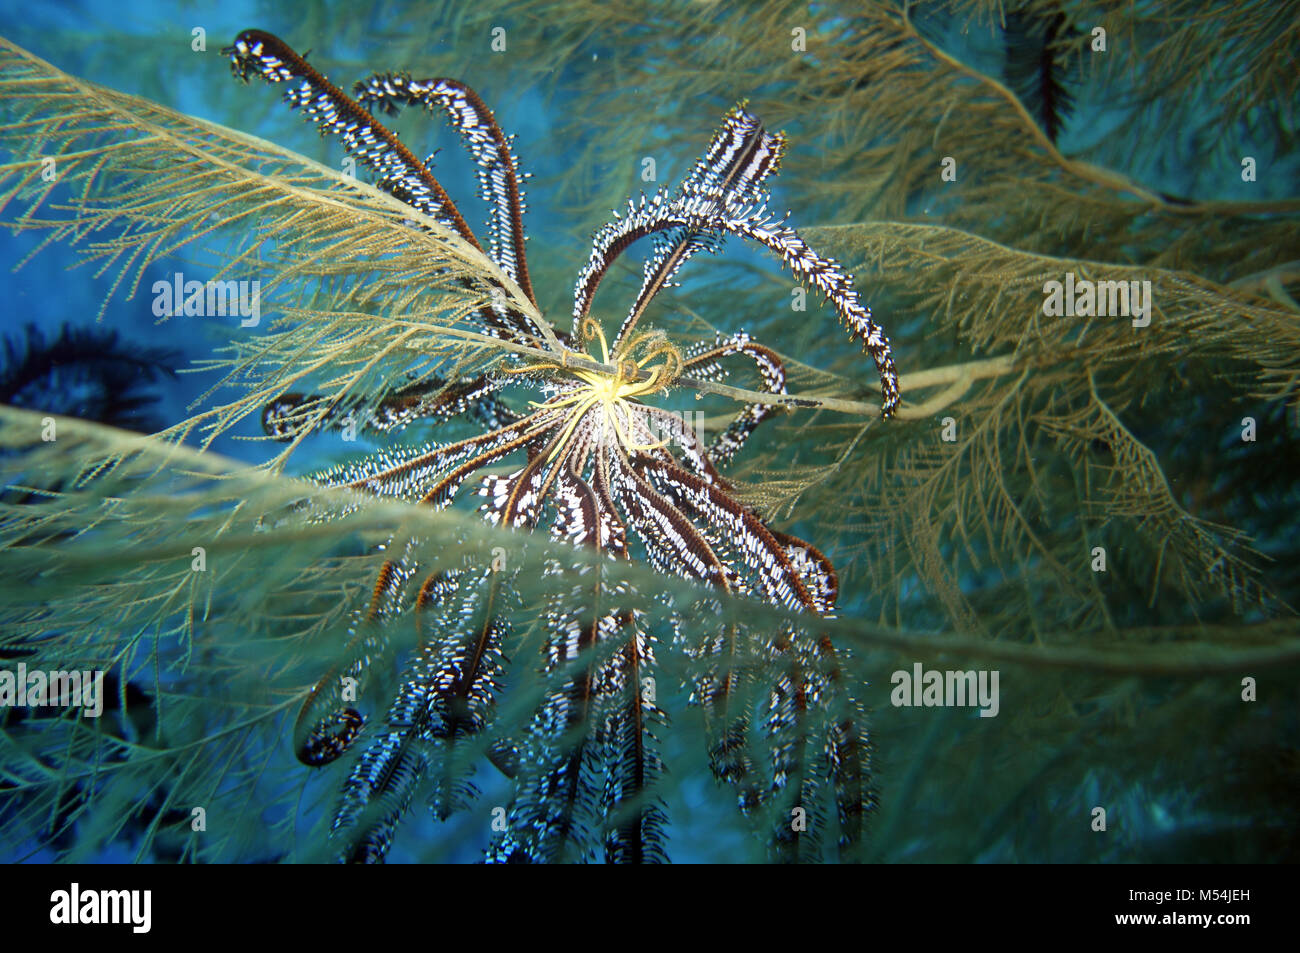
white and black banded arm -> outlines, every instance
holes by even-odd
[[[381,187],[405,203],[449,227],[482,252],[482,248],[449,196],[427,168],[399,139],[364,108],[339,89],[280,38],[259,29],[241,32],[232,46],[221,51],[231,58],[232,73],[245,82],[251,74],[271,83],[296,82],[283,95],[290,107],[302,109],[306,117],[318,126],[322,134],[339,135],[349,153],[362,161],[377,174]]]
[[[775,352],[752,341],[747,333],[741,332],[728,337],[718,336],[714,343],[703,342],[686,351],[682,371],[684,377],[700,380],[721,381],[726,373],[718,362],[721,358],[742,353],[753,360],[767,390],[774,394],[786,394],[786,381],[784,364]],[[715,466],[725,465],[741,450],[749,437],[761,422],[772,414],[776,407],[769,404],[747,404],[722,434],[709,445],[707,452],[709,460]]]
[[[424,162],[418,158],[363,105],[345,94],[280,38],[261,30],[246,30],[222,54],[230,57],[233,74],[246,82],[251,74],[271,83],[293,82],[283,97],[290,106],[301,109],[308,120],[315,123],[323,135],[338,135],[347,151],[375,173],[375,186],[451,229],[474,248],[502,266],[502,260],[484,250],[457,207]],[[532,318],[502,303],[482,306],[479,311],[485,331],[503,339],[540,346],[549,336],[550,329],[539,329]],[[520,221],[517,244],[510,242],[516,264],[522,264],[522,225]],[[499,174],[515,174],[515,165],[508,151]],[[488,117],[490,112],[467,87],[460,87],[476,100]],[[521,286],[531,301],[531,287]],[[510,268],[502,267],[510,277],[517,280]],[[519,273],[527,280],[526,269]]]
[[[475,163],[482,197],[490,206],[489,230],[490,256],[520,287],[531,302],[537,304],[526,262],[525,235],[522,217],[526,207],[520,182],[525,178],[511,149],[511,139],[502,132],[493,113],[473,89],[452,78],[415,80],[403,74],[386,73],[373,76],[353,87],[357,100],[369,108],[378,107],[393,115],[403,106],[422,104],[431,111],[440,109],[450,123],[460,134]]]
[[[618,256],[643,237],[657,238],[656,248],[646,264],[642,287],[615,339],[615,351],[624,343],[654,296],[671,282],[683,263],[701,249],[713,250],[727,234],[746,238],[772,250],[795,277],[820,291],[873,359],[881,379],[882,417],[892,417],[902,397],[889,341],[853,288],[852,277],[833,259],[814,252],[785,219],[770,215],[762,182],[778,169],[784,139],[766,132],[756,118],[738,108],[729,113],[706,153],[672,197],[664,190],[629,204],[626,212],[596,232],[591,254],[575,285],[574,329],[589,315],[598,285]]]
[[[619,254],[638,239],[652,235],[657,238],[655,250],[645,264],[643,284],[613,342],[614,349],[630,333],[652,299],[669,284],[684,262],[701,250],[715,251],[723,235],[717,228],[719,215],[729,206],[748,204],[762,197],[761,183],[779,168],[785,138],[766,132],[759,120],[739,107],[728,112],[710,145],[670,199],[663,189],[647,203],[644,196],[639,204],[629,203],[628,216],[607,225],[595,235],[591,259],[581,275],[575,295],[575,330],[589,311],[597,284]]]
[[[683,264],[700,250],[716,252],[724,236],[717,226],[716,217],[730,208],[761,200],[764,196],[762,183],[779,168],[785,141],[782,135],[767,132],[758,118],[746,112],[742,104],[728,112],[705,153],[681,184],[673,203],[688,211],[686,218],[696,223],[658,234],[654,252],[645,265],[642,286],[613,342],[614,352],[628,338],[653,298],[670,283]]]
[[[265,433],[277,440],[288,440],[297,435],[301,428],[314,426],[338,431],[352,423],[358,430],[379,434],[396,433],[415,421],[444,422],[463,415],[494,429],[518,420],[522,417],[500,400],[496,393],[505,383],[499,378],[482,376],[462,382],[449,383],[437,378],[408,385],[393,392],[371,408],[362,397],[344,398],[324,407],[327,399],[319,395],[288,391],[267,403],[263,410],[262,425]]]

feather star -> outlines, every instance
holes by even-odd
[[[837,263],[814,252],[785,219],[769,213],[764,182],[778,170],[786,142],[740,105],[728,113],[705,153],[678,187],[635,202],[594,235],[590,258],[577,276],[571,331],[559,331],[496,299],[474,315],[481,331],[500,339],[547,349],[556,357],[468,381],[419,383],[399,389],[363,417],[362,425],[376,434],[398,430],[415,420],[472,416],[483,432],[455,443],[396,450],[318,475],[317,480],[443,509],[480,469],[521,456],[514,472],[477,479],[481,516],[496,526],[536,530],[619,561],[640,557],[656,570],[818,618],[834,613],[838,584],[831,562],[811,544],[768,527],[720,472],[775,407],[751,403],[707,446],[679,416],[645,402],[681,380],[717,381],[730,357],[752,361],[769,393],[785,394],[784,366],[777,354],[740,332],[680,350],[659,333],[637,330],[650,304],[698,251],[715,251],[727,234],[746,238],[774,251],[797,279],[821,291],[876,364],[882,384],[882,416],[892,416],[901,397],[889,343]],[[297,755],[307,765],[320,766],[339,758],[367,734],[366,717],[344,701],[341,676],[359,677],[382,647],[382,621],[412,607],[426,636],[406,666],[386,717],[351,766],[332,826],[340,860],[382,861],[416,790],[431,787],[434,812],[444,819],[474,795],[473,787],[447,776],[451,750],[469,738],[490,736],[511,627],[504,610],[510,574],[464,568],[421,576],[407,545],[394,539],[367,608],[358,611],[344,662],[310,692],[294,729]],[[546,861],[596,855],[615,862],[665,860],[666,812],[653,787],[664,770],[655,743],[667,717],[641,685],[655,669],[655,642],[642,612],[619,607],[620,589],[587,578],[582,602],[555,598],[546,606],[543,675],[574,669],[544,700],[521,742],[494,738],[488,758],[516,785],[505,823],[486,852],[491,861]],[[281,40],[263,31],[246,31],[225,51],[237,76],[290,84],[284,99],[373,170],[377,187],[447,226],[486,255],[536,304],[526,261],[521,174],[510,143],[479,96],[460,81],[378,73],[344,94]],[[832,791],[842,850],[856,845],[874,798],[869,786],[869,746],[860,707],[841,683],[830,641],[793,626],[767,639],[763,648],[784,674],[765,690],[766,703],[737,713],[726,705],[744,677],[722,659],[739,630],[732,625],[687,649],[714,666],[692,686],[691,699],[712,715],[711,766],[718,779],[737,786],[741,811],[752,814],[783,796],[796,812],[826,790]],[[414,105],[441,112],[465,141],[491,212],[485,251],[429,168],[374,117]],[[653,241],[639,292],[611,340],[590,313],[595,291],[617,257],[643,237]],[[278,438],[296,434],[311,396],[289,393],[267,406],[262,424]],[[497,393],[514,380],[537,386],[543,398],[524,413],[509,408]],[[799,825],[786,822],[769,835],[778,852],[801,835]],[[747,748],[755,730],[770,745],[762,766]],[[613,372],[570,364],[581,350]],[[360,410],[359,404],[332,407],[333,422]],[[829,714],[835,693],[852,717]],[[813,834],[831,823],[814,815]]]

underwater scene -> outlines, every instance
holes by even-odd
[[[729,3],[711,0],[396,2],[0,2],[0,860],[12,863],[1277,863],[1300,857],[1300,2],[1037,0]]]

